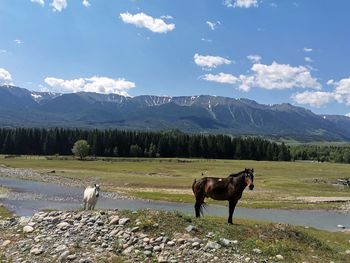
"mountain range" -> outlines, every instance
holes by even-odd
[[[86,92],[70,93],[64,93],[36,92],[13,86],[0,86],[0,127],[37,127],[94,128],[111,128],[149,130],[165,130],[176,129],[190,133],[219,133],[248,136],[260,136],[269,138],[294,140],[302,142],[317,141],[350,141],[350,117],[335,115],[318,115],[309,110],[286,103],[271,105],[264,105],[248,99],[238,99],[208,95],[171,97],[147,95],[132,97],[128,97],[115,94],[103,94]]]

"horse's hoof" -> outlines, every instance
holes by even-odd
[[[233,222],[228,222],[229,225],[233,225]]]

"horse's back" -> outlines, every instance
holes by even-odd
[[[84,190],[84,200],[87,200],[92,198],[93,196],[93,192],[94,188],[88,187]]]

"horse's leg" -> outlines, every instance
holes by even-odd
[[[228,224],[233,224],[232,219],[235,208],[238,201],[238,199],[236,200],[235,198],[234,200],[230,200],[229,203],[229,211]]]
[[[200,217],[201,207],[204,201],[204,198],[206,197],[202,196],[196,196],[195,211],[196,217],[198,218]]]
[[[86,210],[86,201],[84,201],[84,210]]]

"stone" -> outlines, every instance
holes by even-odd
[[[77,255],[75,254],[70,254],[72,255],[68,255],[67,258],[67,259],[72,261],[73,260],[77,258]]]
[[[350,255],[350,250],[346,250],[345,253],[345,254]]]
[[[233,240],[232,243],[233,244],[238,244],[238,241],[237,240]]]
[[[199,248],[200,244],[199,242],[193,242],[191,246],[193,247],[191,248]]]
[[[176,245],[175,244],[175,242],[173,241],[169,241],[168,240],[167,245],[172,246]]]
[[[130,246],[128,247],[124,250],[123,250],[122,254],[125,255],[130,255],[133,250],[134,250],[134,246]]]
[[[196,231],[196,227],[192,225],[190,225],[185,228],[185,229],[187,232],[191,232]]]
[[[34,231],[34,228],[31,226],[28,225],[23,227],[23,232],[28,233],[30,233]]]
[[[65,222],[60,222],[62,223],[57,224],[57,228],[61,230],[65,230],[71,226],[69,223]]]
[[[340,228],[345,229],[345,226],[344,226],[340,224],[339,225],[338,223],[337,228]]]
[[[57,246],[55,250],[56,254],[57,253],[61,252],[67,249],[67,246],[63,244],[58,246]]]
[[[43,253],[44,251],[42,247],[34,247],[30,250],[30,254],[39,255]]]
[[[244,262],[250,262],[251,259],[248,257],[247,256],[244,260]]]
[[[161,251],[161,247],[159,246],[154,246],[153,249],[153,251],[157,252]]]
[[[58,261],[60,263],[62,263],[66,261],[68,256],[70,252],[67,250],[65,251],[59,256]]]
[[[3,241],[3,242],[1,246],[4,247],[5,247],[11,243],[11,241],[10,240],[7,240]]]
[[[283,256],[278,254],[279,255],[277,255],[274,257],[278,260],[284,260],[284,257]]]
[[[229,246],[231,242],[230,241],[230,240],[224,238],[220,238],[220,241],[219,241],[222,246],[227,247]]]
[[[213,249],[217,249],[221,248],[221,245],[216,242],[210,241],[209,240],[206,246],[208,248]]]
[[[111,216],[109,220],[109,224],[112,225],[118,224],[119,222],[119,216]]]
[[[261,254],[262,252],[260,249],[256,248],[255,247],[252,251],[256,254]]]
[[[119,225],[124,225],[130,221],[130,219],[128,218],[122,218],[120,219],[119,220]]]
[[[152,254],[152,252],[148,250],[146,250],[145,249],[144,254],[146,257],[150,257]]]
[[[167,263],[168,262],[167,258],[163,256],[159,256],[157,260],[158,260],[159,263]]]

